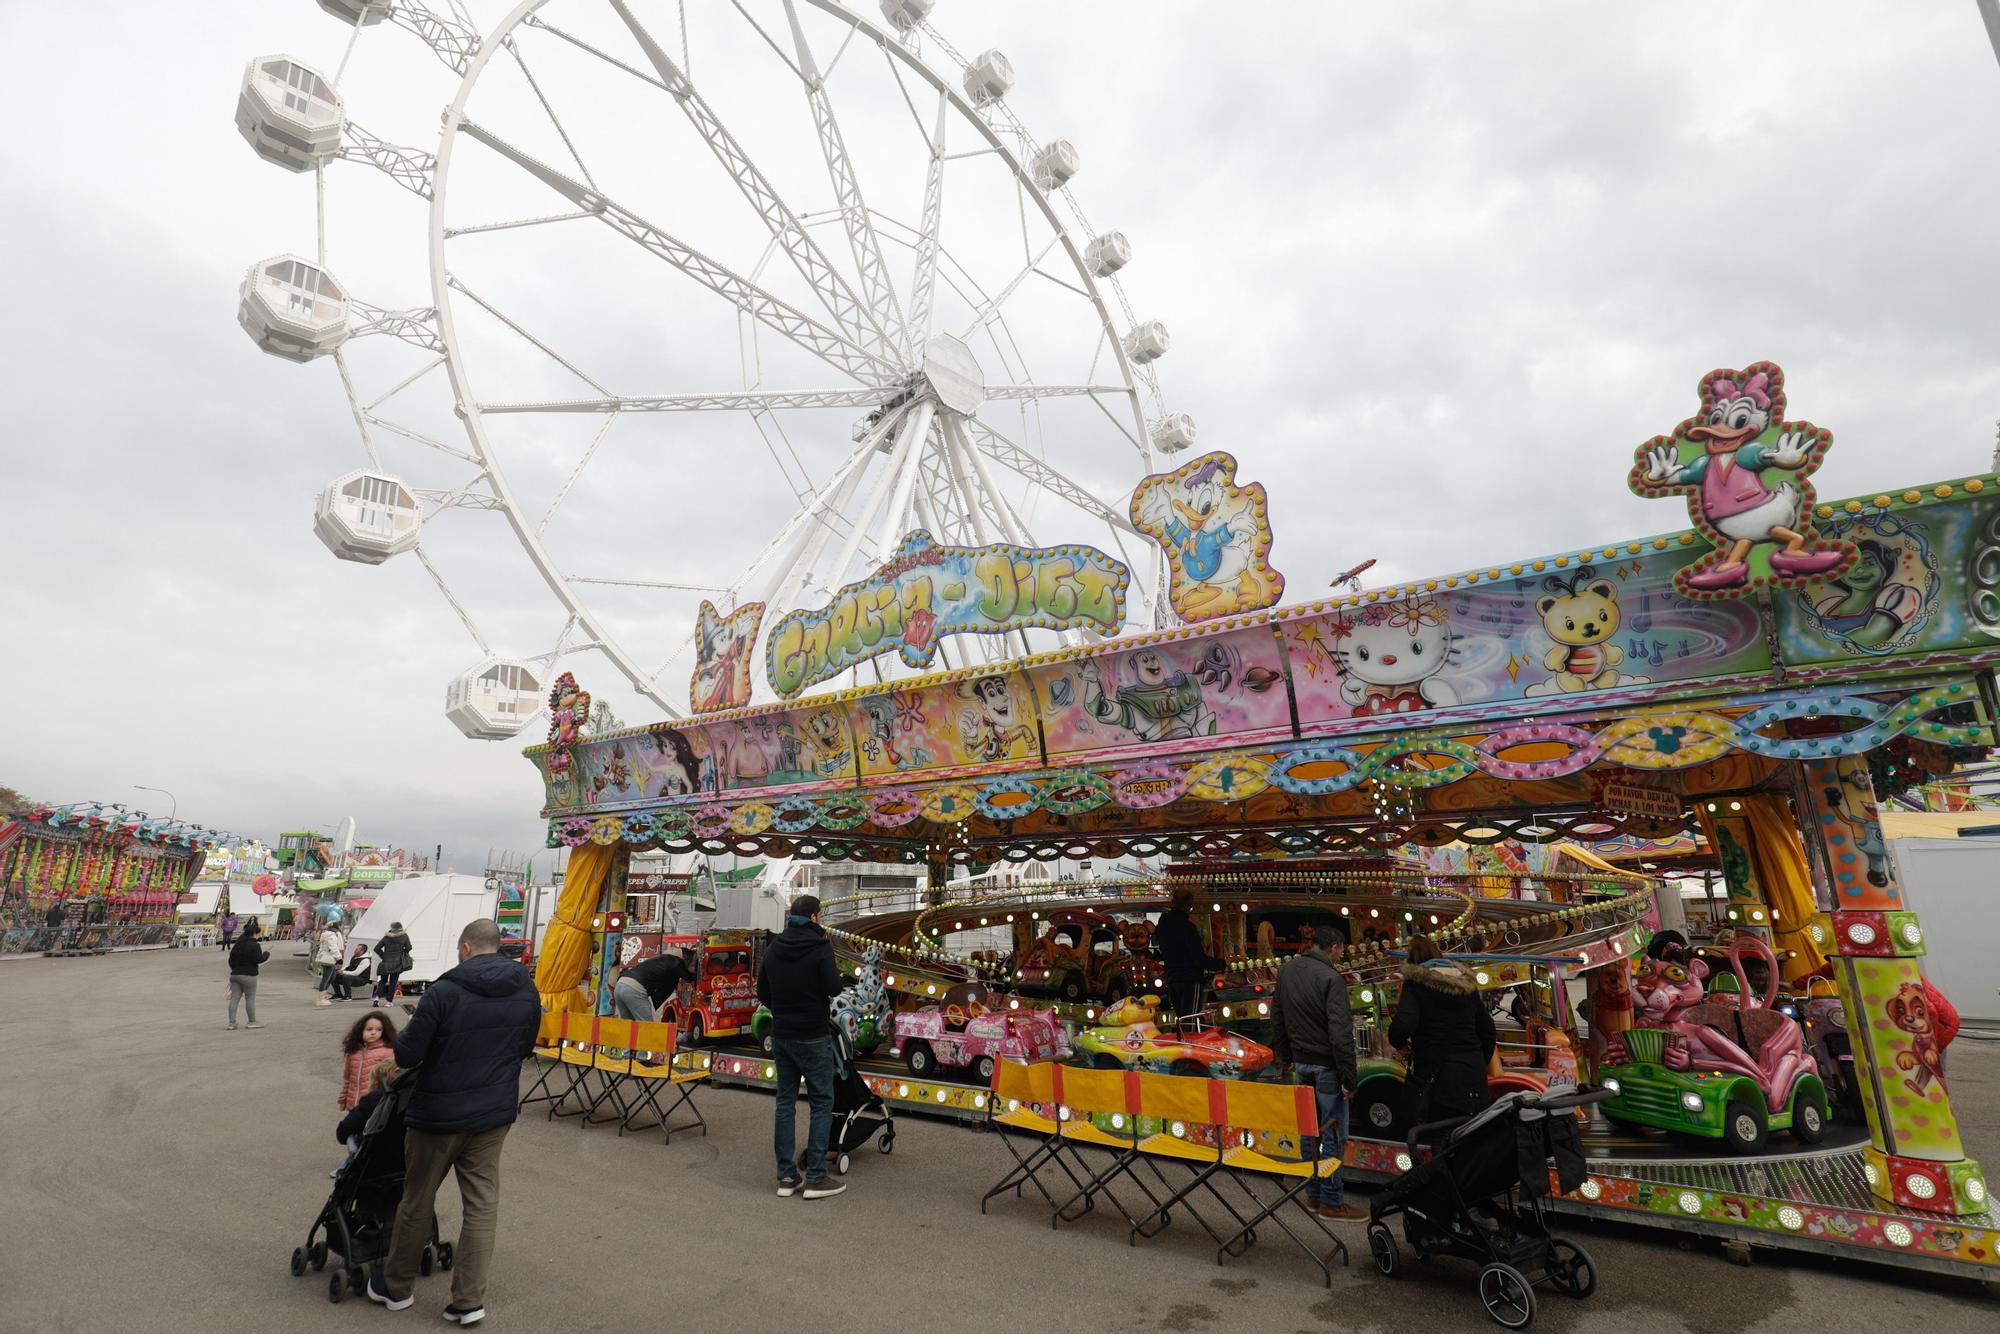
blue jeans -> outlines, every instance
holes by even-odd
[[[1342,1095],[1337,1072],[1330,1067],[1299,1062],[1295,1067],[1298,1083],[1313,1085],[1320,1129],[1319,1144],[1322,1158],[1335,1157],[1343,1152],[1347,1136],[1349,1112],[1348,1099]],[[1339,1167],[1332,1174],[1306,1185],[1305,1192],[1308,1201],[1334,1207],[1344,1204],[1344,1188]]]
[[[836,1059],[832,1037],[804,1039],[773,1037],[776,1091],[774,1148],[778,1180],[797,1180],[802,1168],[807,1185],[819,1182],[827,1176],[825,1161],[830,1138]],[[806,1088],[810,1112],[807,1148],[802,1158],[798,1155],[796,1137],[796,1099],[802,1077]]]
[[[653,1004],[649,994],[642,984],[628,977],[621,977],[613,990],[614,1011],[618,1017],[650,1023],[658,1020],[659,1007]]]

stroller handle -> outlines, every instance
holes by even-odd
[[[1547,1094],[1524,1100],[1533,1106],[1542,1110],[1566,1110],[1608,1101],[1618,1095],[1611,1089],[1587,1085],[1577,1086],[1574,1092],[1565,1094]]]

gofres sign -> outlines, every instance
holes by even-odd
[[[1086,546],[1035,548],[1003,544],[971,548],[941,545],[926,531],[906,534],[893,559],[868,578],[845,587],[824,608],[793,611],[778,622],[767,639],[767,676],[774,691],[784,698],[875,657],[896,651],[911,668],[929,668],[943,635],[996,634],[1022,628],[1068,629],[1087,626],[1109,636],[1121,627],[1130,569],[1105,553]]]

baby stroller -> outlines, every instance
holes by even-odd
[[[349,1291],[363,1293],[369,1267],[387,1257],[404,1183],[404,1110],[410,1095],[411,1076],[405,1076],[377,1103],[364,1128],[357,1150],[335,1179],[332,1192],[311,1225],[305,1244],[291,1252],[290,1273],[301,1276],[309,1264],[315,1272],[325,1269],[330,1252],[342,1260],[328,1280],[328,1301],[338,1304]],[[453,1243],[440,1240],[434,1216],[431,1240],[420,1256],[419,1272],[428,1276],[434,1267],[450,1270],[455,1260]]]
[[[1404,1264],[1386,1220],[1401,1214],[1405,1238],[1420,1260],[1447,1253],[1482,1263],[1477,1288],[1488,1315],[1504,1327],[1521,1330],[1532,1322],[1536,1308],[1534,1287],[1545,1282],[1569,1297],[1586,1298],[1596,1288],[1597,1274],[1589,1253],[1573,1242],[1552,1237],[1547,1203],[1549,1162],[1553,1159],[1562,1191],[1574,1190],[1585,1176],[1573,1108],[1610,1099],[1611,1091],[1587,1088],[1561,1094],[1510,1093],[1472,1116],[1424,1124],[1409,1133],[1409,1150],[1414,1166],[1371,1200],[1367,1236],[1372,1257],[1383,1274],[1394,1277]],[[1429,1161],[1417,1161],[1420,1140],[1433,1144]]]
[[[885,1155],[892,1152],[896,1134],[890,1109],[865,1082],[856,1066],[851,1040],[837,1024],[834,1036],[837,1055],[832,1124],[828,1152],[829,1164],[843,1177],[850,1170],[852,1153],[859,1150],[871,1137],[877,1137],[878,1150]]]

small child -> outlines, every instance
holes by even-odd
[[[347,1113],[337,1127],[336,1138],[347,1147],[347,1155],[331,1175],[338,1177],[353,1159],[360,1146],[360,1138],[377,1105],[390,1086],[404,1072],[390,1060],[377,1062],[368,1074],[369,1089]]]
[[[387,1012],[375,1011],[361,1017],[350,1029],[341,1043],[346,1055],[341,1088],[336,1103],[344,1111],[351,1110],[361,1102],[370,1086],[369,1074],[377,1065],[392,1058],[396,1031],[393,1020]]]

